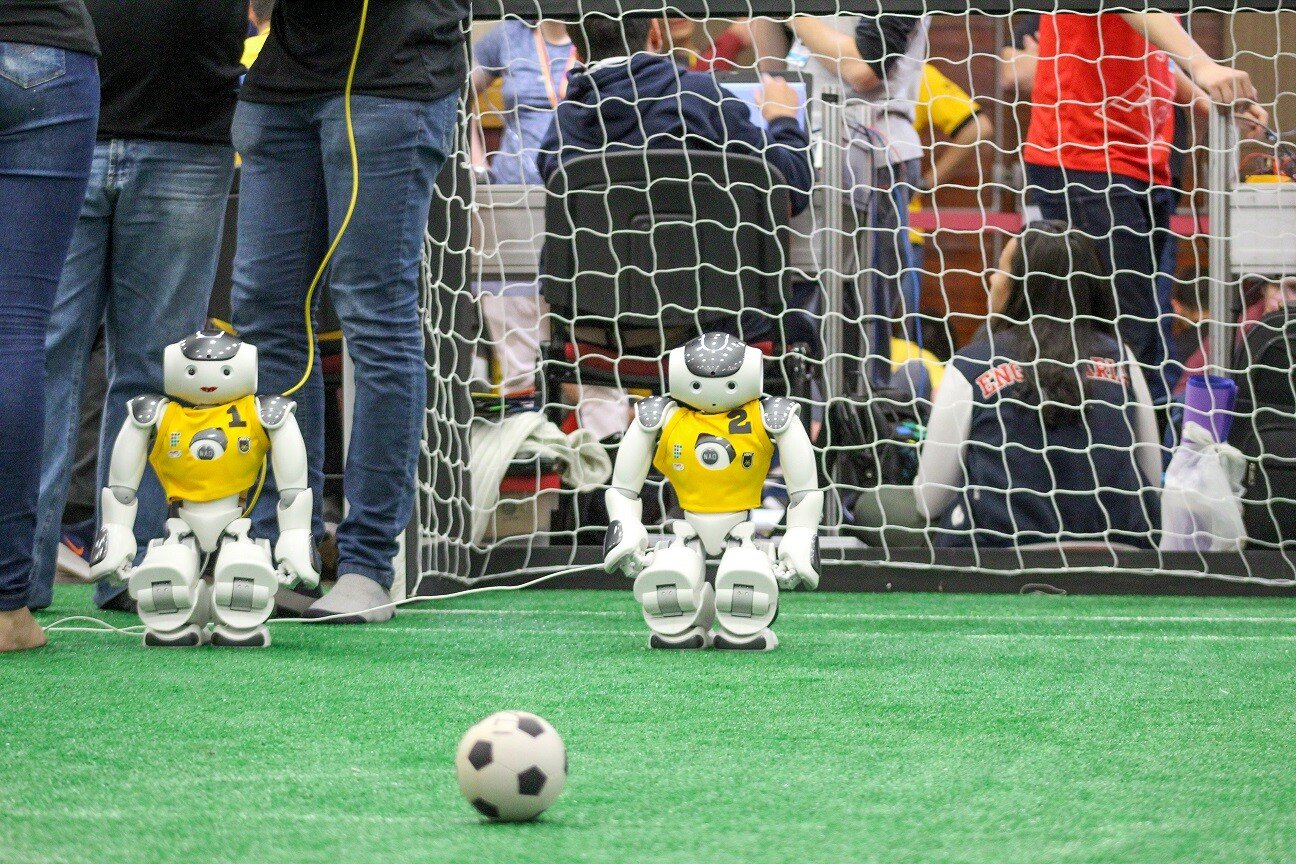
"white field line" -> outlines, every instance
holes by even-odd
[[[914,632],[866,632],[843,630],[808,637],[814,639],[824,635],[833,639],[878,640],[950,639],[1041,641],[1207,641],[1236,642],[1251,641],[1296,642],[1296,634],[1285,635],[1183,634],[1141,633],[1109,634],[1021,633],[965,633],[949,631]],[[431,636],[468,633],[496,633],[502,635],[524,635],[590,637],[594,636],[641,637],[648,635],[647,628],[608,630],[549,628],[511,627],[506,630],[483,626],[458,626],[450,628],[408,628],[387,626],[367,631],[376,634],[420,635]]]
[[[1268,616],[1189,615],[1175,616],[1129,615],[949,614],[908,613],[838,613],[789,611],[785,603],[784,613],[799,618],[825,620],[967,622],[983,621],[998,622],[1043,621],[1065,623],[1103,622],[1108,623],[1266,623],[1296,625],[1296,604],[1290,617]],[[593,610],[493,609],[402,609],[399,614],[417,614],[477,616],[513,615],[543,617],[591,617],[634,618],[636,612],[632,602],[625,611]]]

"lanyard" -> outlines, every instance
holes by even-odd
[[[533,31],[540,69],[546,88],[551,107],[556,109],[560,100],[565,98],[568,83],[567,76],[575,64],[575,53],[574,48],[570,51],[559,87],[556,90],[552,74],[549,55],[546,42],[541,33],[539,25]]]

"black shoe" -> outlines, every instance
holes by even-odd
[[[225,632],[223,628],[218,626],[211,634],[211,645],[218,647],[251,648],[262,648],[270,646],[270,635],[268,630],[264,625],[253,631],[234,634]]]
[[[720,632],[716,632],[713,636],[713,646],[718,650],[749,651],[765,651],[772,650],[778,646],[778,640],[768,628],[752,639],[743,641],[737,641]]]
[[[651,649],[672,650],[698,650],[708,648],[711,642],[709,632],[700,627],[694,627],[685,635],[675,639],[668,639],[655,632],[650,635],[649,645]]]

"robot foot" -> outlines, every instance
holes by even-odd
[[[211,637],[212,645],[220,647],[253,648],[260,648],[269,647],[271,643],[270,633],[267,627],[263,625],[251,630],[238,630],[218,625],[214,630]]]
[[[210,635],[204,627],[197,624],[190,624],[177,631],[161,632],[150,628],[145,630],[144,645],[150,647],[196,647],[204,645],[209,641]]]
[[[710,647],[711,643],[711,635],[709,631],[700,626],[696,626],[677,636],[667,637],[654,631],[650,637],[649,646],[653,649],[678,650],[698,650]]]
[[[769,628],[765,628],[754,636],[740,639],[723,632],[716,632],[713,637],[713,645],[717,650],[768,651],[774,650],[778,645],[778,640],[775,634]]]

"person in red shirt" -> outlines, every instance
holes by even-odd
[[[1160,12],[1089,15],[1066,13],[1040,15],[1039,49],[1029,133],[1022,148],[1029,190],[1044,219],[1063,219],[1095,239],[1114,275],[1121,337],[1145,367],[1154,399],[1162,400],[1167,392],[1162,370],[1168,352],[1159,319],[1170,312],[1158,300],[1155,276],[1174,207],[1159,203],[1175,199],[1153,193],[1171,183],[1170,161],[1176,104],[1190,104],[1203,115],[1215,104],[1232,105],[1251,127],[1267,122],[1267,113],[1255,104],[1256,92],[1246,72],[1226,67],[1210,59],[1173,16]]]

